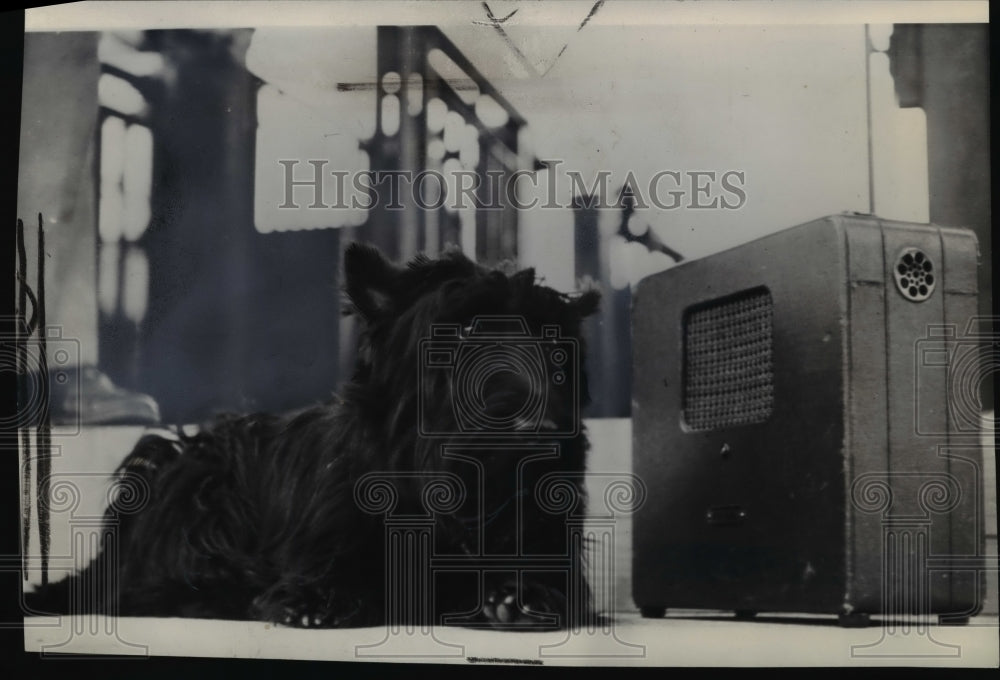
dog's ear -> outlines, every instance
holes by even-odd
[[[516,272],[510,276],[510,282],[515,284],[531,286],[535,284],[536,274],[534,267],[529,267]]]
[[[399,272],[375,247],[366,244],[352,243],[347,248],[344,255],[345,291],[354,310],[368,322],[372,321],[392,310]]]
[[[572,304],[580,318],[585,318],[596,312],[599,306],[601,295],[596,289],[591,289],[584,292],[573,300]]]

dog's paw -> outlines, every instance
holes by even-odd
[[[493,627],[532,630],[539,629],[544,630],[565,627],[566,605],[566,596],[560,591],[551,587],[528,581],[522,583],[520,589],[515,581],[509,581],[488,593],[483,611],[484,616]]]
[[[310,607],[302,607],[298,608],[286,608],[284,614],[283,625],[291,627],[302,628],[320,628],[329,626],[330,616],[329,611],[324,608]]]
[[[298,603],[275,601],[268,601],[258,598],[253,605],[253,614],[255,618],[273,623],[291,627],[304,628],[324,627],[328,618],[328,612],[325,607],[317,606],[312,603]]]
[[[255,618],[290,627],[301,628],[329,628],[350,625],[360,608],[357,602],[343,602],[333,597],[290,597],[286,596],[275,599],[261,597],[256,599],[253,605]]]

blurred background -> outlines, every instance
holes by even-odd
[[[567,291],[592,281],[605,291],[603,311],[587,326],[592,393],[591,417],[627,417],[630,409],[629,289],[642,276],[820,216],[847,210],[977,229],[982,253],[990,254],[986,25],[677,26],[581,25],[568,15],[565,26],[507,26],[465,22],[439,27],[320,27],[27,33],[18,212],[29,224],[42,212],[51,253],[47,274],[49,321],[80,342],[81,363],[95,366],[118,387],[153,396],[165,422],[194,422],[221,410],[287,410],[330,397],[352,365],[354,328],[340,313],[340,252],[352,241],[370,241],[399,261],[454,244],[485,264],[509,260],[535,267],[548,285]],[[515,210],[502,195],[499,210],[418,209],[403,190],[404,210],[350,207],[359,171],[470,172],[515,183],[518,200],[540,199],[533,210]],[[989,256],[981,270],[982,311],[991,310]],[[660,208],[649,197],[650,180],[662,172],[658,187]],[[743,193],[724,192],[724,173]],[[513,3],[526,14],[532,3]]]

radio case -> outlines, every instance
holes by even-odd
[[[633,301],[633,467],[648,494],[633,518],[633,598],[645,616],[660,616],[667,608],[838,614],[842,625],[866,625],[870,614],[937,614],[942,622],[965,622],[982,607],[984,538],[980,432],[977,313],[977,241],[970,230],[895,222],[853,213],[822,218],[644,278]]]

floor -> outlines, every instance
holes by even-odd
[[[609,589],[600,596],[610,611],[621,612],[610,628],[580,633],[523,633],[447,628],[391,632],[384,628],[341,630],[298,630],[254,622],[199,620],[79,617],[25,619],[25,650],[47,654],[118,654],[477,663],[503,663],[563,665],[772,666],[999,666],[1000,642],[996,604],[996,573],[991,574],[985,612],[962,628],[874,621],[868,629],[839,628],[834,617],[791,615],[762,615],[751,621],[737,621],[728,613],[670,611],[665,619],[653,620],[639,618],[630,599],[631,525],[626,515],[614,525],[613,573],[597,580]],[[89,560],[88,532],[96,532],[107,496],[108,474],[142,433],[141,428],[115,427],[54,432],[53,491],[50,577],[54,580]],[[615,474],[630,471],[629,449],[620,442],[630,440],[629,420],[609,420],[588,422],[593,448],[589,472]],[[33,516],[29,550],[32,582],[37,582],[37,527]],[[995,555],[995,496],[987,508],[994,538],[988,549]],[[590,488],[590,498],[603,498],[605,489]],[[588,484],[602,480],[597,473]]]
[[[261,623],[200,620],[77,617],[71,620],[31,618],[25,621],[25,650],[47,654],[111,654],[323,660],[392,661],[440,663],[495,663],[537,665],[765,666],[885,666],[996,667],[1000,664],[1000,640],[997,616],[978,617],[965,627],[881,625],[878,621],[868,629],[843,629],[830,617],[770,616],[751,621],[734,621],[731,616],[678,612],[660,620],[641,619],[637,614],[622,614],[612,626],[590,632],[524,633],[445,628],[391,632],[385,628],[341,630],[298,630]]]

